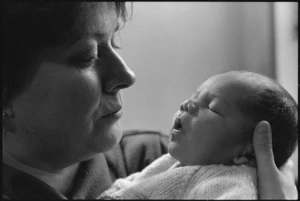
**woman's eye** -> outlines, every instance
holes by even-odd
[[[79,60],[83,62],[88,62],[92,61],[96,59],[95,57],[92,57],[88,58],[80,58]]]
[[[84,48],[79,50],[77,53],[72,56],[70,61],[75,65],[80,67],[83,68],[89,67],[95,63],[99,58],[99,52],[98,47],[93,45],[93,46],[84,47]]]
[[[98,59],[98,56],[97,58],[93,57],[89,58],[82,58],[78,59],[78,62],[80,66],[84,68],[92,66]]]

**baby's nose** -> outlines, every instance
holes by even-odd
[[[198,106],[197,105],[196,103],[190,100],[186,100],[181,106],[180,109],[182,111],[188,112],[188,113],[192,114],[197,111]]]
[[[183,102],[180,107],[180,111],[183,111],[181,112],[186,111],[188,110],[187,106],[188,104],[188,100],[187,100]]]

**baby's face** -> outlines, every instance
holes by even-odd
[[[240,98],[251,91],[251,84],[245,83],[241,80],[230,74],[221,74],[210,78],[202,84],[192,96],[181,105],[170,134],[170,141],[168,149],[171,155],[185,165],[201,165],[218,164],[231,165],[233,158],[239,154],[244,145],[241,143],[242,139],[240,134],[244,120],[243,116],[238,109],[237,102]]]

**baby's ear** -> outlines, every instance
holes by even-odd
[[[255,156],[253,146],[252,144],[246,144],[241,150],[240,154],[233,159],[233,163],[237,165],[242,165],[242,164],[246,165],[255,166]]]
[[[249,163],[248,162],[248,158],[244,156],[237,156],[233,159],[233,163],[236,165],[240,165]]]

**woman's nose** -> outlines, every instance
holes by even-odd
[[[115,93],[122,89],[129,87],[135,83],[136,78],[134,73],[126,64],[124,60],[119,56],[115,50],[111,50],[113,51],[111,56],[106,59],[105,68],[106,66],[105,72],[105,76],[103,76],[103,90],[106,92],[111,93]]]

